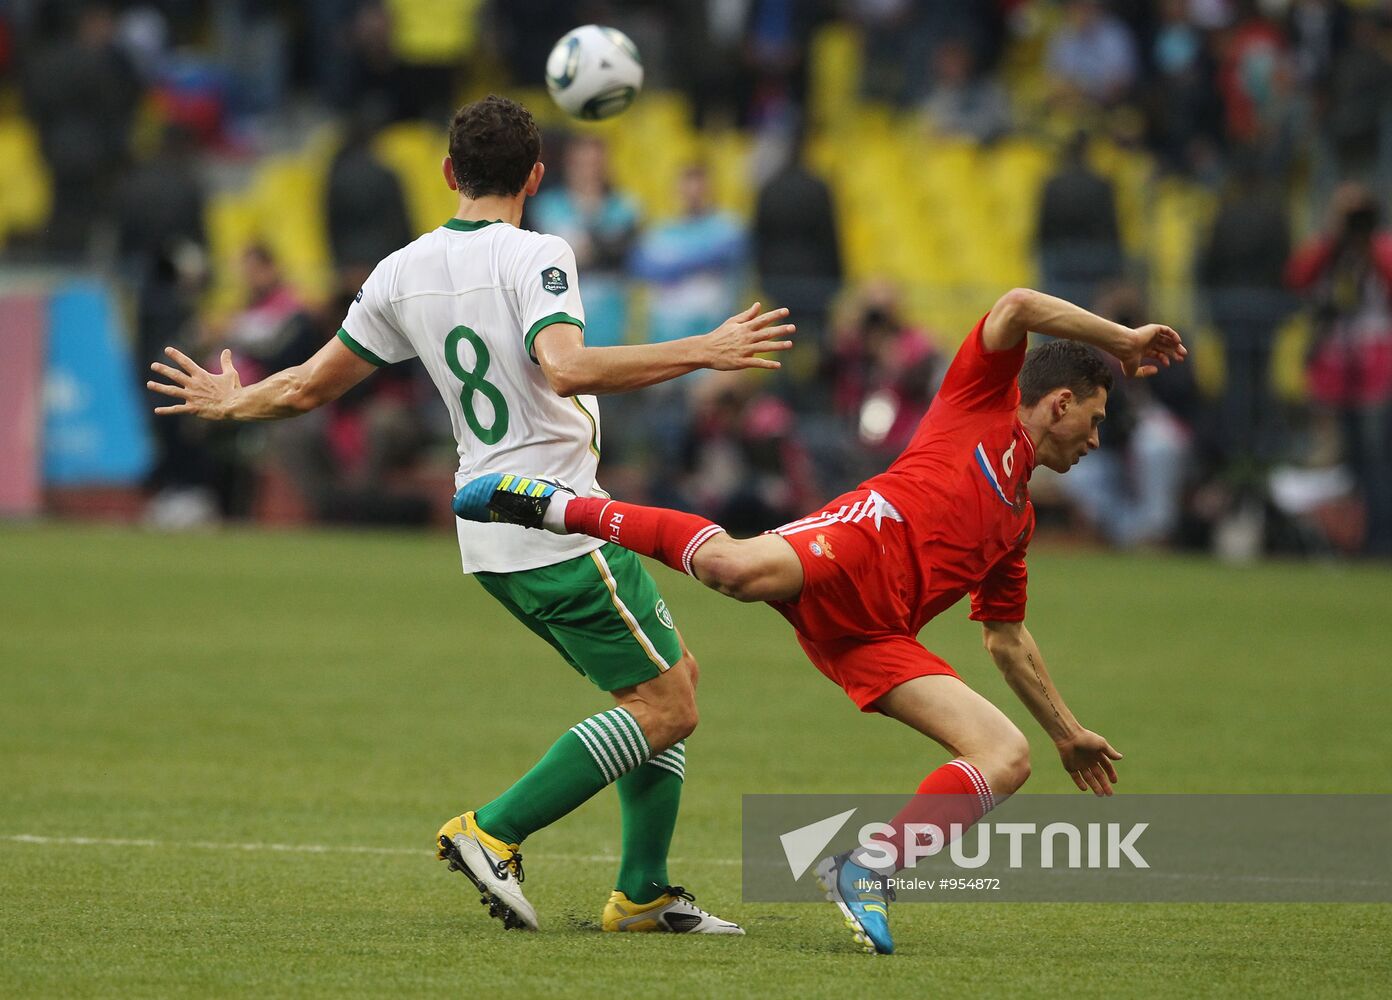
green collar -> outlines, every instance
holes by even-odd
[[[456,218],[451,218],[443,224],[445,228],[466,232],[473,232],[489,225],[502,222],[502,219],[485,221],[463,220]]]

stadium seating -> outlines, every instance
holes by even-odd
[[[1027,131],[986,146],[929,132],[917,116],[865,102],[857,95],[862,56],[855,29],[840,23],[819,31],[811,48],[809,165],[827,179],[835,194],[847,272],[852,281],[888,275],[908,287],[911,318],[948,337],[972,322],[994,291],[1036,280],[1033,239],[1039,193],[1055,162],[1056,141]],[[322,193],[336,133],[327,127],[310,133],[301,149],[263,157],[239,187],[217,191],[210,200],[207,219],[215,281],[206,305],[217,313],[233,308],[240,299],[237,259],[248,242],[267,243],[306,298],[321,301],[332,283]],[[637,199],[645,222],[664,220],[675,211],[674,189],[682,167],[698,159],[710,168],[717,202],[747,218],[753,210],[752,136],[731,130],[696,132],[686,100],[679,93],[650,90],[621,119],[582,125],[566,119],[539,88],[511,91],[533,109],[544,128],[590,130],[608,139],[616,184]],[[1155,308],[1183,323],[1193,318],[1190,264],[1212,212],[1212,196],[1192,181],[1160,180],[1150,155],[1100,140],[1091,149],[1093,163],[1116,184],[1123,245],[1150,280]],[[375,151],[402,181],[412,225],[423,232],[453,212],[453,198],[439,180],[444,130],[424,123],[398,123],[380,133]],[[0,155],[9,173],[0,193],[0,241],[40,227],[49,210],[50,191],[33,131],[22,117],[0,119]],[[1039,104],[1037,59],[1016,52],[1005,66],[1004,77],[1022,107]]]
[[[52,191],[48,175],[39,150],[37,135],[26,120],[16,115],[0,118],[0,163],[4,164],[5,174],[4,183],[0,185],[0,247],[12,236],[31,233],[40,228],[51,210]]]

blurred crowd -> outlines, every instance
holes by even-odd
[[[591,344],[668,340],[710,330],[753,298],[792,308],[799,329],[797,354],[774,376],[699,374],[641,393],[604,400],[604,480],[611,491],[699,510],[744,533],[775,526],[887,465],[927,411],[961,329],[925,329],[915,288],[847,265],[837,193],[804,152],[822,128],[809,99],[811,52],[827,26],[852,30],[861,48],[858,101],[979,145],[1027,132],[1058,149],[1031,223],[1037,285],[1130,325],[1157,320],[1150,274],[1123,242],[1115,183],[1093,163],[1099,139],[1147,153],[1156,176],[1176,176],[1211,193],[1217,209],[1188,265],[1193,315],[1214,342],[1187,365],[1119,389],[1109,406],[1102,448],[1066,477],[1034,484],[1043,522],[1119,546],[1176,544],[1247,556],[1266,551],[1392,555],[1392,233],[1384,219],[1392,184],[1392,4],[1343,0],[700,0],[684,3],[560,0],[127,0],[0,0],[0,94],[34,129],[53,197],[46,221],[8,238],[2,260],[104,268],[128,301],[138,372],[169,343],[201,358],[230,346],[246,381],[302,359],[334,333],[352,295],[376,261],[416,236],[400,176],[378,154],[373,137],[395,121],[442,122],[461,96],[538,84],[550,44],[571,26],[593,21],[622,27],[643,51],[648,89],[683,93],[695,128],[735,128],[756,138],[752,211],[735,211],[717,201],[709,165],[697,157],[680,169],[667,216],[652,220],[615,180],[601,133],[546,131],[547,184],[528,205],[524,226],[565,237],[576,252]],[[326,520],[423,523],[437,514],[452,452],[443,411],[417,365],[385,370],[324,412],[276,426],[229,427],[155,421],[160,458],[146,486],[151,520],[174,525],[283,509]],[[266,241],[250,239],[241,253],[238,309],[209,311],[208,198],[240,167],[327,119],[338,126],[322,206],[334,275],[328,295],[297,288]],[[1299,391],[1277,391],[1278,344],[1299,326]],[[1006,288],[981,273],[981,313]]]

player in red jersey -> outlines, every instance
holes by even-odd
[[[892,951],[885,892],[863,890],[899,868],[904,824],[926,822],[959,832],[1024,783],[1030,772],[1028,741],[1000,710],[961,681],[951,666],[917,642],[917,633],[931,619],[970,594],[972,619],[982,622],[985,646],[1011,687],[1055,743],[1063,765],[1079,789],[1110,796],[1120,754],[1101,735],[1084,728],[1067,708],[1026,625],[1026,552],[1035,524],[1027,483],[1037,464],[1064,473],[1097,444],[1113,375],[1094,347],[1116,356],[1128,376],[1146,377],[1188,354],[1178,334],[1167,326],[1122,327],[1055,297],[1019,288],[1004,295],[964,341],[914,439],[888,470],[808,516],[753,539],[735,539],[697,515],[597,498],[578,498],[542,479],[510,475],[483,476],[465,485],[455,497],[456,514],[476,520],[501,520],[598,537],[656,558],[736,600],[768,602],[789,620],[810,660],[861,707],[899,720],[940,743],[955,757],[925,778],[914,801],[894,820],[890,862],[878,864],[864,850],[823,860],[817,873],[865,950]],[[1027,353],[1027,334],[1031,330],[1059,338]]]

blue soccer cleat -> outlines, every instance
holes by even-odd
[[[477,477],[458,489],[452,501],[453,512],[461,519],[485,523],[509,523],[531,528],[542,528],[544,515],[556,491],[574,492],[560,483],[512,474],[495,474]]]
[[[867,953],[893,954],[894,946],[887,919],[887,906],[894,896],[893,890],[885,887],[885,877],[852,862],[848,852],[821,860],[816,866],[815,873],[828,901],[835,903],[843,914],[846,926],[852,931],[855,941]]]

